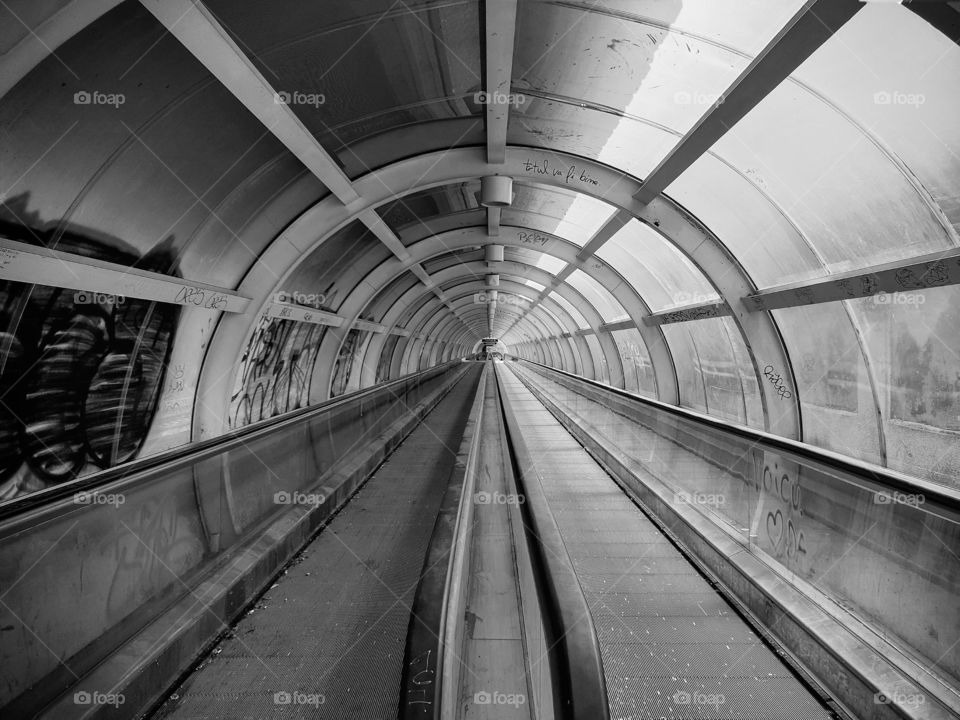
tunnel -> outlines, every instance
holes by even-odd
[[[941,720],[960,716],[960,2],[919,0],[0,0],[0,718],[232,720],[271,718],[606,720],[674,719]]]

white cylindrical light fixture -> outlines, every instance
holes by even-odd
[[[481,178],[481,204],[486,207],[509,207],[512,203],[512,178],[508,176],[488,176]]]
[[[490,244],[485,245],[485,261],[489,263],[494,262],[503,262],[504,258],[504,248],[502,245]]]

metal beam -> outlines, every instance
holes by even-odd
[[[648,176],[634,196],[640,204],[646,204],[656,198],[678,177],[784,80],[865,5],[861,0],[807,0],[792,18],[755,58],[717,101],[684,136]]]
[[[486,37],[485,48],[486,108],[485,113],[487,141],[487,162],[492,165],[504,164],[510,103],[512,98],[510,94],[517,8],[517,0],[486,0],[484,4]]]
[[[64,252],[0,237],[0,280],[58,287],[118,298],[128,297],[239,314],[246,309],[250,299],[227,289]]]
[[[854,271],[831,275],[823,280],[798,282],[758,291],[742,298],[744,305],[752,312],[866,297],[922,290],[937,287],[960,284],[960,249],[952,249],[945,252],[938,252]]]
[[[693,304],[681,307],[664,310],[643,318],[643,322],[650,326],[659,326],[669,324],[734,315],[726,303],[721,301]]]
[[[275,90],[204,5],[196,0],[140,0],[141,4],[193,55],[345,205],[360,199],[351,181]]]

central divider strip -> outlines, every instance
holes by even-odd
[[[517,482],[526,499],[524,506],[528,537],[535,566],[539,569],[545,607],[543,613],[547,642],[554,679],[554,705],[556,717],[568,720],[609,720],[610,712],[600,647],[589,606],[543,490],[537,466],[525,443],[521,427],[497,374],[497,379],[501,404]]]
[[[486,365],[481,376],[453,470],[439,510],[413,603],[402,668],[399,716],[402,720],[454,717],[461,662],[457,652],[462,645],[465,594],[464,569],[469,566],[469,534],[472,523],[473,498],[485,388],[490,370]]]

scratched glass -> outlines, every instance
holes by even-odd
[[[775,446],[762,437],[744,437],[718,427],[710,427],[636,398],[615,409],[616,422],[609,422],[612,410],[602,395],[585,404],[585,395],[531,373],[561,407],[575,409],[579,416],[603,429],[604,437],[668,487],[667,501],[692,508],[721,523],[731,536],[773,568],[781,579],[808,595],[810,586],[824,595],[826,602],[856,616],[867,627],[955,684],[960,676],[960,615],[956,611],[956,598],[960,592],[960,516],[915,485],[913,478],[866,464],[856,472],[789,446]]]
[[[462,136],[484,111],[483,99],[477,96],[481,88],[480,13],[478,2],[399,5],[381,0],[365,0],[324,8],[304,6],[294,22],[279,22],[270,7],[258,4],[244,8],[231,1],[213,0],[210,8],[249,54],[251,61],[277,91],[285,91],[292,96],[286,104],[330,152],[340,152],[348,174],[353,178],[397,157],[361,157],[342,148],[395,128],[433,121],[462,119],[468,123],[445,141],[449,144]],[[392,143],[379,152],[404,153],[403,143]],[[389,48],[390,62],[382,62],[384,49]],[[350,91],[362,85],[364,92]]]
[[[584,336],[588,346],[593,363],[594,369],[593,379],[606,384],[610,384],[610,373],[607,361],[597,336],[591,333]]]
[[[327,488],[317,486],[349,450],[380,432],[441,385],[442,373],[429,372],[421,386],[407,380],[367,395],[360,413],[360,398],[346,399],[288,423],[281,431],[248,434],[207,458],[175,460],[156,468],[132,473],[90,491],[80,491],[0,522],[0,587],[5,588],[0,618],[3,627],[28,624],[35,632],[10,633],[0,645],[0,664],[9,671],[4,679],[14,696],[56,669],[60,658],[72,656],[107,633],[121,643],[142,630],[142,617],[150,617],[177,602],[196,603],[191,594],[217,563],[246,544],[272,518],[293,506],[337,501],[341,497],[326,498]],[[58,592],[49,590],[54,581]]]
[[[876,383],[884,429],[887,466],[908,474],[960,489],[960,287],[950,286],[881,295],[848,302],[857,320],[871,359],[870,368]]]
[[[623,365],[625,378],[625,390],[656,398],[656,382],[653,368],[646,345],[637,329],[616,330],[611,333],[617,345]]]
[[[578,268],[568,277],[567,282],[583,295],[592,306],[597,310],[604,322],[612,322],[630,318],[627,312],[611,293],[597,281]]]
[[[550,299],[556,302],[573,318],[576,324],[576,329],[585,329],[589,327],[589,323],[586,320],[582,312],[572,303],[559,292],[555,291],[550,294]]]
[[[897,4],[869,3],[795,72],[795,77],[829,98],[864,127],[869,128],[905,167],[900,171],[913,178],[913,183],[937,203],[950,224],[960,227],[960,171],[960,123],[955,122],[960,113],[960,47],[917,14]],[[874,207],[883,210],[870,227],[871,232],[887,218],[884,206],[874,203]],[[888,38],[890,42],[876,43],[876,37]]]
[[[636,220],[631,220],[597,251],[597,256],[606,261],[627,279],[653,312],[680,306],[720,300],[719,296],[702,272],[695,266],[671,243],[649,226]]]
[[[803,441],[856,458],[881,464],[880,440],[874,392],[860,345],[845,304],[836,302],[776,310],[772,312],[784,336],[797,384],[797,388],[787,387],[787,392],[794,393],[799,400],[803,425]],[[782,368],[772,367],[762,381],[778,384],[774,380],[777,375],[786,378],[788,373]],[[792,401],[785,398],[783,412],[792,412]],[[771,413],[779,412],[780,408],[770,408]]]

